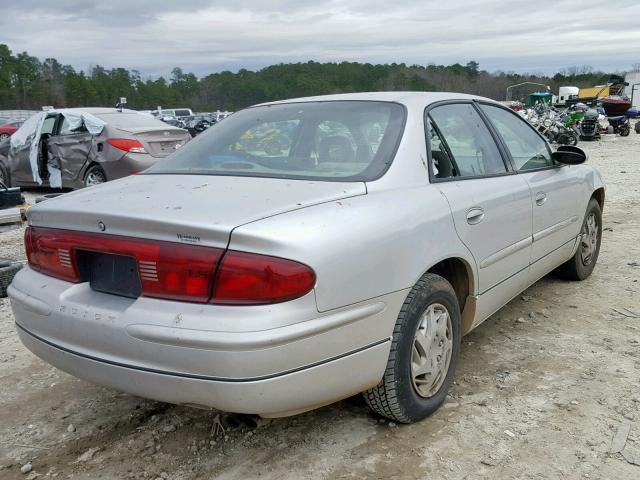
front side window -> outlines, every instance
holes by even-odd
[[[42,125],[41,134],[52,134],[56,122],[57,116],[48,116],[44,121]]]
[[[502,156],[485,123],[471,104],[462,103],[442,105],[429,111],[429,128],[436,132],[430,134],[431,142],[432,158],[437,170],[436,177],[442,178],[446,175],[453,177],[470,177],[503,174],[507,172]],[[445,171],[442,166],[435,165],[447,162]]]
[[[553,166],[553,162],[545,141],[527,124],[525,120],[516,115],[502,108],[485,104],[481,104],[481,108],[495,127],[513,158],[516,170],[523,171]]]
[[[212,127],[166,159],[147,170],[144,174],[191,174],[253,176],[341,181],[371,181],[384,173],[392,161],[396,147],[403,133],[405,110],[400,104],[372,101],[330,101],[281,104],[254,107],[238,112]]]

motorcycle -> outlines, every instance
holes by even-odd
[[[569,145],[573,146],[577,145],[579,138],[579,134],[563,116],[559,116],[554,112],[549,112],[537,122],[537,129],[548,139],[550,143],[555,143],[561,145]]]
[[[613,131],[609,133],[619,134],[620,136],[625,137],[630,134],[630,124],[629,119],[625,116],[617,116],[615,117],[608,117],[607,119],[611,130],[612,127]]]

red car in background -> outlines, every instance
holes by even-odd
[[[0,126],[0,143],[1,143],[9,139],[12,134],[16,132],[23,123],[23,121],[10,121],[5,123]]]

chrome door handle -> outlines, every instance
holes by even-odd
[[[538,192],[535,197],[535,201],[538,206],[541,206],[546,203],[547,199],[547,197],[545,193],[543,192]]]
[[[468,224],[473,225],[480,223],[483,219],[484,217],[484,213],[483,209],[478,207],[475,207],[470,209],[467,213],[466,217],[467,221]]]

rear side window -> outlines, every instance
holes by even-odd
[[[86,132],[87,131],[83,124],[78,128],[76,130],[72,130],[69,122],[67,118],[63,116],[62,121],[58,135],[64,136],[69,135]]]
[[[508,172],[499,150],[489,130],[472,104],[445,104],[429,111],[430,124],[429,128],[434,131],[430,135],[432,154],[434,164],[447,160],[453,163],[453,167],[444,171],[442,167],[437,168],[436,177],[443,178],[447,175],[453,177],[469,177],[501,174]],[[445,160],[444,156],[451,157]]]
[[[212,127],[166,159],[147,170],[145,174],[171,173],[246,176],[307,179],[334,181],[370,181],[382,175],[390,165],[403,132],[405,108],[395,103],[372,101],[326,101],[283,104],[254,107],[238,112]]]
[[[516,170],[523,171],[541,168],[545,168],[553,165],[553,161],[551,157],[545,141],[527,124],[525,120],[514,114],[502,108],[490,105],[482,104],[481,108],[495,127],[513,158]]]

